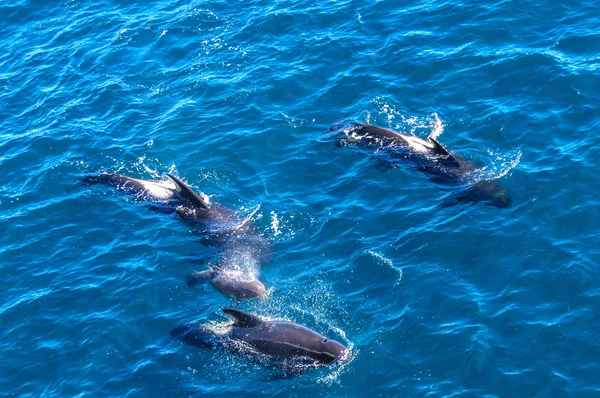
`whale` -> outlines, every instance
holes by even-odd
[[[151,209],[166,212],[176,212],[182,219],[196,223],[224,223],[231,222],[235,216],[233,211],[217,203],[211,203],[209,196],[203,193],[196,193],[179,178],[171,174],[167,174],[168,180],[154,181],[145,180],[108,172],[101,172],[94,175],[90,175],[83,178],[83,184],[88,185],[102,184],[111,186],[130,195],[140,201],[151,201],[155,206]]]
[[[263,295],[266,289],[264,285],[256,276],[257,266],[266,264],[270,261],[271,247],[269,242],[254,226],[248,218],[240,220],[234,211],[218,203],[212,202],[207,194],[201,192],[197,193],[179,178],[171,174],[167,174],[168,180],[160,181],[150,181],[112,173],[103,172],[83,178],[83,183],[87,185],[103,184],[111,186],[132,196],[138,201],[151,201],[151,209],[166,213],[176,213],[182,220],[201,228],[197,233],[206,237],[202,242],[221,247],[220,259],[209,270],[193,273],[187,277],[188,287],[203,282],[209,282],[221,292],[239,299],[245,299]]]
[[[288,359],[307,360],[315,364],[329,364],[339,359],[347,352],[348,348],[342,344],[300,324],[286,321],[268,321],[249,313],[230,308],[226,308],[222,310],[233,319],[233,324],[224,332],[216,333],[201,325],[190,324],[178,327],[170,331],[170,335],[187,344],[202,348],[221,347],[237,353],[256,353],[279,359]]]
[[[237,270],[223,269],[211,263],[208,270],[194,272],[187,277],[187,283],[189,287],[193,286],[200,283],[209,283],[223,293],[239,299],[246,299],[258,296],[263,296],[266,291],[266,287],[254,274]]]
[[[426,173],[433,182],[446,185],[467,186],[445,201],[444,206],[452,205],[469,202],[483,202],[484,204],[501,208],[511,207],[512,200],[507,190],[501,185],[497,179],[486,179],[478,181],[470,180],[478,168],[475,164],[448,150],[435,138],[430,136],[425,140],[415,136],[397,132],[377,126],[355,122],[343,122],[335,125],[329,130],[334,131],[341,131],[342,138],[335,144],[342,146],[354,144],[362,148],[368,148],[387,155],[394,163],[398,160],[409,162],[419,171]]]

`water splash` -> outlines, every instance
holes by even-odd
[[[444,122],[436,112],[424,117],[415,115],[410,115],[403,111],[398,110],[395,105],[389,103],[389,101],[382,97],[378,97],[373,100],[373,104],[379,109],[379,114],[385,116],[387,124],[390,128],[401,133],[410,134],[423,138],[430,137],[437,138],[443,134],[444,130]],[[365,119],[367,123],[370,123],[371,115],[367,111]]]
[[[271,227],[274,232],[274,236],[277,236],[281,234],[282,233],[279,229],[279,220],[276,213],[273,211],[271,211]]]
[[[258,204],[250,214],[249,214],[237,224],[234,228],[234,230],[238,230],[244,226],[249,222],[250,222],[260,209],[260,204]]]
[[[430,121],[431,131],[430,137],[436,139],[440,136],[441,136],[444,131],[444,125],[441,119],[437,113],[433,113]]]
[[[359,351],[353,344],[349,344],[347,349],[338,359],[331,367],[331,371],[325,376],[321,378],[317,379],[317,382],[329,385],[340,382],[340,376],[347,372],[350,367],[352,363],[358,356]]]

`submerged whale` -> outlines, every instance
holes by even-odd
[[[263,295],[266,291],[266,287],[253,273],[236,270],[223,269],[211,263],[209,270],[201,271],[196,271],[187,277],[188,286],[192,286],[199,283],[210,283],[219,290],[224,293],[240,299],[245,299]]]
[[[188,286],[201,282],[209,282],[220,291],[237,298],[246,299],[264,294],[266,286],[255,276],[257,266],[265,263],[270,259],[271,247],[267,239],[257,231],[252,222],[248,219],[240,220],[234,212],[226,207],[217,203],[212,203],[206,194],[195,192],[179,178],[170,174],[167,181],[148,181],[118,174],[103,172],[99,174],[88,176],[83,179],[84,184],[103,184],[112,186],[133,196],[138,200],[152,201],[152,209],[167,213],[175,211],[183,220],[203,227],[201,233],[207,237],[207,241],[222,248],[220,261],[205,273],[197,272],[188,277]]]
[[[454,153],[449,151],[431,136],[426,141],[416,136],[399,133],[391,130],[371,125],[354,122],[337,124],[330,130],[341,130],[344,135],[339,144],[356,144],[362,147],[382,151],[393,159],[407,160],[413,164],[417,169],[429,175],[431,180],[440,184],[468,184],[468,188],[460,192],[445,204],[454,204],[462,202],[481,202],[501,208],[509,207],[512,201],[506,189],[495,179],[488,179],[472,184],[467,177],[477,170],[477,166]]]
[[[202,326],[194,325],[186,325],[171,330],[170,335],[188,344],[203,348],[220,347],[237,352],[244,351],[244,345],[234,344],[238,341],[243,343],[257,353],[277,358],[291,358],[308,360],[318,364],[329,364],[342,356],[348,348],[336,341],[328,338],[304,326],[295,323],[284,321],[267,321],[248,313],[238,310],[226,308],[224,312],[234,318],[234,323],[227,332],[218,334]]]

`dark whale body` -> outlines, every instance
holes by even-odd
[[[477,170],[477,166],[454,153],[450,152],[433,137],[424,140],[413,135],[404,134],[372,125],[352,122],[342,126],[336,125],[331,130],[341,129],[345,137],[338,143],[355,143],[362,147],[382,151],[392,159],[407,161],[413,164],[416,169],[429,175],[431,180],[439,184],[454,185],[469,184],[468,188],[455,195],[446,205],[464,202],[480,202],[501,208],[509,207],[512,201],[505,188],[495,179],[479,181],[473,185],[466,176]]]
[[[197,284],[210,282],[217,289],[224,293],[240,299],[245,299],[263,295],[266,291],[265,285],[253,274],[241,271],[224,269],[211,265],[209,270],[201,271],[197,271],[187,277],[188,286],[192,286]]]
[[[218,346],[231,350],[238,351],[244,347],[234,342],[244,342],[257,352],[263,354],[277,358],[288,358],[307,359],[323,364],[328,364],[339,358],[348,348],[334,340],[331,340],[312,330],[296,323],[281,321],[266,321],[245,312],[233,309],[223,309],[223,311],[233,317],[235,321],[231,328],[226,333],[217,335],[201,326],[187,325],[173,329],[170,334],[188,344],[204,348]]]
[[[234,220],[235,216],[234,212],[218,203],[211,203],[207,195],[195,193],[191,188],[177,177],[167,173],[169,180],[161,181],[149,181],[118,174],[103,172],[98,174],[85,177],[82,182],[87,185],[102,184],[111,186],[132,196],[137,200],[144,201],[149,201],[153,203],[152,209],[167,212],[177,212],[183,219],[200,224],[228,223]]]
[[[258,232],[250,220],[240,220],[233,211],[217,203],[212,203],[207,195],[195,192],[176,176],[168,174],[169,181],[148,181],[117,174],[103,172],[99,174],[85,177],[82,181],[86,184],[103,184],[112,186],[133,196],[137,200],[152,201],[152,209],[167,213],[175,212],[184,220],[201,228],[200,233],[206,236],[206,241],[221,248],[220,261],[208,271],[195,273],[188,278],[188,286],[201,282],[209,282],[223,293],[242,299],[263,295],[266,287],[255,275],[257,266],[269,262],[271,251],[271,246],[267,239]]]

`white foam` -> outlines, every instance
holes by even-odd
[[[274,232],[274,236],[277,236],[281,234],[282,233],[279,229],[279,220],[276,213],[273,211],[271,211],[271,226]]]

